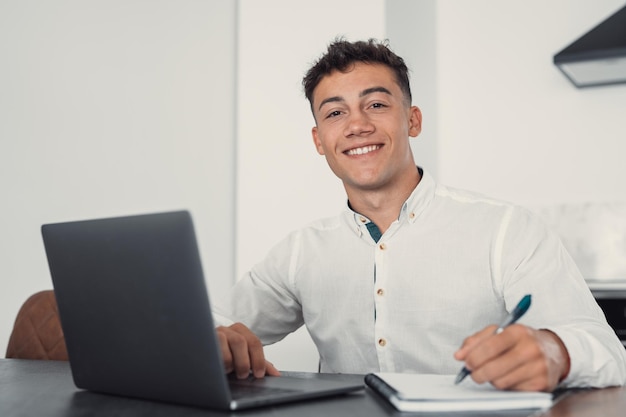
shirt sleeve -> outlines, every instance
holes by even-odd
[[[531,308],[520,322],[534,328],[551,330],[562,340],[569,354],[571,367],[562,385],[570,387],[605,387],[626,384],[626,350],[610,326],[574,262],[555,233],[548,229],[538,218],[526,210],[515,208],[504,227],[506,231],[501,250],[501,289],[508,310],[512,309],[522,296],[529,293],[533,296]]]
[[[271,344],[281,340],[290,333],[302,326],[303,322],[302,308],[293,287],[293,266],[297,260],[298,255],[297,248],[298,233],[294,232],[273,248],[262,262],[256,265],[239,279],[230,291],[229,297],[222,301],[218,301],[213,309],[213,315],[216,325],[229,325],[235,322],[241,322],[257,335],[264,345]]]

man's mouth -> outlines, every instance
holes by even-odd
[[[345,151],[345,154],[350,156],[355,155],[363,155],[381,148],[383,146],[381,145],[368,145],[370,146],[358,147],[360,148],[355,148]]]

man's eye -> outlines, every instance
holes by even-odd
[[[330,112],[327,116],[327,118],[330,118],[335,117],[340,115],[341,113],[341,112],[337,110],[335,111]]]
[[[382,103],[375,103],[370,107],[375,108],[382,108],[387,107]]]

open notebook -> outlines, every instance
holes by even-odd
[[[397,409],[401,411],[461,411],[484,410],[537,409],[549,408],[553,400],[552,394],[541,392],[500,391],[489,384],[476,384],[469,377],[457,386],[454,382],[456,375],[405,374],[395,373],[372,373],[365,376],[365,382],[370,388],[392,404]]]

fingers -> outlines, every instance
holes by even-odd
[[[531,329],[518,325],[501,334],[485,340],[482,344],[478,345],[468,356],[466,360],[467,366],[473,370],[472,377],[478,383],[490,382],[495,386],[502,389],[514,389],[516,385],[520,383],[541,371],[538,367],[542,362],[542,357],[540,349],[530,335]]]
[[[529,361],[520,366],[514,367],[507,372],[502,374],[502,376],[489,381],[492,385],[499,389],[508,390],[531,391],[551,391],[554,389],[543,376],[545,368],[543,361]]]
[[[553,333],[543,330],[537,330],[517,324],[507,327],[501,334],[493,335],[494,326],[489,327],[467,338],[460,349],[454,354],[457,359],[465,361],[465,366],[472,371],[471,377],[478,383],[489,382],[496,387],[502,389],[537,391],[552,391],[567,374],[569,367],[569,358],[566,349],[558,337]]]
[[[231,352],[229,346],[228,339],[227,335],[228,329],[222,326],[218,326],[216,330],[220,346],[221,355],[224,363],[225,370],[227,374],[234,370],[234,365],[233,367],[234,360]]]
[[[480,331],[470,336],[464,340],[461,347],[453,356],[458,360],[463,361],[471,350],[484,340],[492,336],[497,329],[497,325],[491,325]]]
[[[263,378],[266,374],[276,376],[280,375],[280,372],[269,362],[264,359],[263,347],[257,336],[244,325],[240,323],[236,323],[228,327],[219,326],[217,330],[224,365],[227,373],[234,372],[239,379],[247,378],[251,372],[256,378]]]
[[[269,361],[265,361],[266,365],[266,374],[272,376],[279,376],[281,375],[279,370],[270,362]]]

